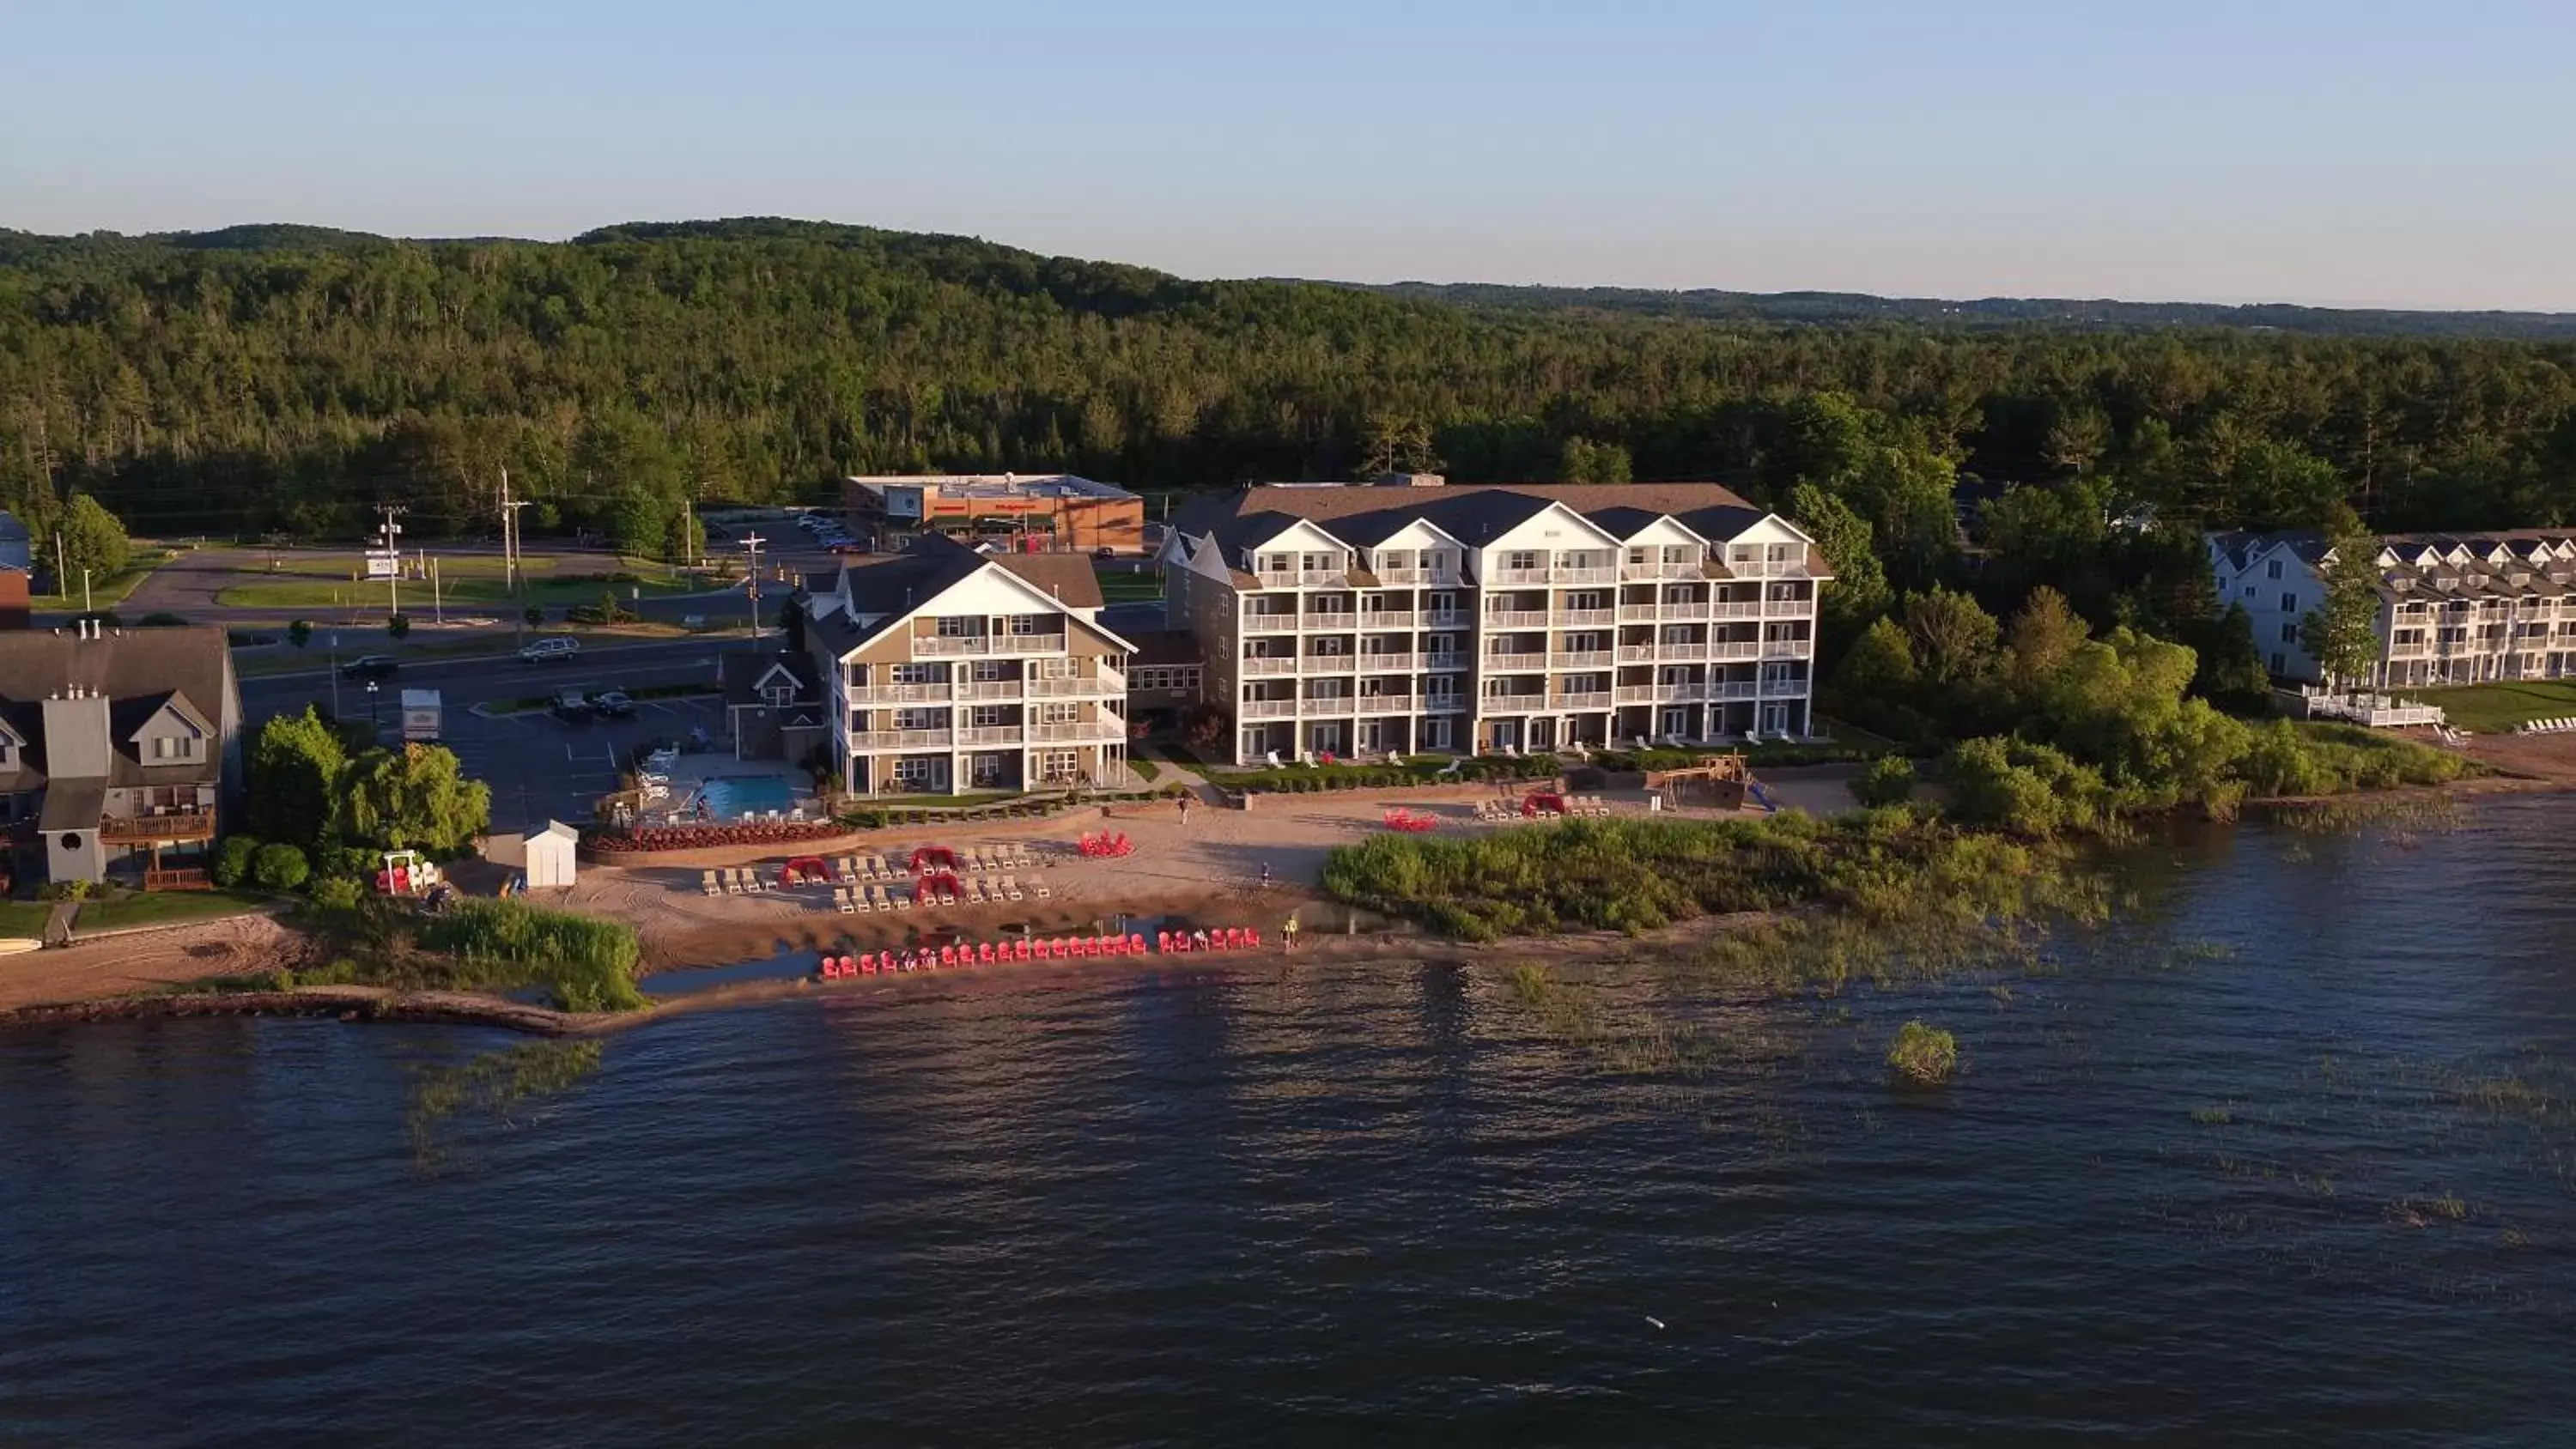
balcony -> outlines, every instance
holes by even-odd
[[[1812,641],[1807,639],[1767,640],[1761,644],[1761,657],[1765,659],[1800,659],[1809,657],[1812,652]]]
[[[1421,711],[1427,713],[1460,713],[1465,711],[1465,696],[1453,693],[1422,695]]]
[[[1270,719],[1291,718],[1296,715],[1298,701],[1291,699],[1254,699],[1241,702],[1237,712],[1241,719]]]
[[[214,833],[214,817],[210,811],[175,811],[171,813],[140,816],[110,816],[101,820],[98,833],[101,842],[107,844],[131,844],[211,839]]]
[[[213,886],[207,871],[200,867],[173,867],[161,869],[145,869],[142,888],[147,891],[180,890],[211,890]]]
[[[1546,667],[1547,655],[1538,651],[1494,652],[1485,656],[1484,667],[1488,672],[1511,673],[1541,673]]]
[[[1551,583],[1551,570],[1545,567],[1529,568],[1497,567],[1489,572],[1483,582],[1490,586],[1526,585],[1532,587]]]
[[[1562,585],[1614,584],[1619,581],[1620,571],[1617,566],[1569,566],[1561,565],[1549,570],[1549,582]]]
[[[1467,655],[1457,652],[1436,652],[1422,655],[1422,669],[1430,671],[1449,671],[1462,670],[1467,667]]]
[[[1348,611],[1334,612],[1315,611],[1303,615],[1299,628],[1311,631],[1350,631],[1355,629],[1358,616]]]
[[[1641,581],[1675,579],[1694,579],[1702,577],[1703,563],[1695,560],[1686,562],[1661,561],[1641,563],[1623,562],[1619,570],[1619,577],[1625,581]]]
[[[918,703],[947,703],[952,697],[952,685],[945,683],[929,684],[902,684],[859,686],[847,691],[847,702],[854,705],[872,705]],[[1016,697],[1016,682],[1012,682],[1010,697]]]
[[[1323,569],[1302,569],[1281,571],[1255,570],[1254,575],[1260,589],[1288,589],[1306,587],[1349,587],[1349,570],[1346,566],[1341,568]]]
[[[1299,615],[1292,611],[1248,611],[1243,615],[1245,632],[1291,632],[1299,627]]]
[[[1029,725],[1025,732],[1030,743],[1066,744],[1071,743],[1107,743],[1124,741],[1128,735],[1124,722],[1114,718],[1100,719],[1063,723]]]
[[[1655,618],[1668,621],[1703,621],[1709,617],[1710,606],[1706,601],[1663,602],[1655,607]]]
[[[1722,620],[1748,620],[1761,618],[1762,607],[1759,601],[1721,601],[1711,605],[1711,613],[1714,618]]]
[[[1356,711],[1360,715],[1399,715],[1412,713],[1414,700],[1410,694],[1389,694],[1365,695],[1358,697]]]
[[[1694,682],[1618,686],[1615,692],[1618,703],[1697,703],[1708,697],[1710,692],[1708,686]]]
[[[1590,710],[1611,708],[1615,697],[1610,690],[1552,695],[1548,697],[1548,706],[1553,709]]]
[[[1663,654],[1663,649],[1672,646],[1640,645],[1621,645],[1616,650],[1616,662],[1623,664],[1648,663],[1656,662]]]
[[[1547,708],[1547,697],[1540,693],[1485,694],[1482,700],[1482,712],[1487,715],[1506,714],[1528,714],[1542,712]]]
[[[1345,695],[1320,695],[1308,696],[1300,701],[1302,712],[1308,715],[1326,715],[1349,714],[1353,711],[1354,701],[1353,696]]]
[[[1398,565],[1376,564],[1369,569],[1383,585],[1417,585],[1429,581],[1431,570],[1419,565]]]
[[[1568,609],[1553,611],[1550,617],[1552,623],[1561,626],[1606,626],[1617,622],[1614,609],[1600,608],[1596,609]]]
[[[955,698],[962,700],[1015,700],[1021,697],[1024,682],[1019,679],[1000,680],[965,680],[955,684]]]
[[[1060,654],[1067,650],[1067,638],[1063,633],[959,636],[917,635],[910,641],[914,658],[958,657],[984,655]]]
[[[977,726],[960,729],[956,732],[958,743],[962,745],[1017,745],[1022,742],[1023,732],[1019,725],[1004,726]]]
[[[1060,678],[1027,680],[1026,693],[1032,697],[1120,697],[1126,692],[1127,684],[1123,675],[1113,670],[1103,669],[1098,674]]]
[[[1292,675],[1299,671],[1299,659],[1292,655],[1264,655],[1260,656],[1246,656],[1241,660],[1243,674],[1247,676],[1263,676]]]
[[[1420,616],[1423,627],[1435,629],[1466,627],[1467,615],[1455,610],[1426,612]]]
[[[1764,647],[1756,641],[1744,640],[1719,640],[1707,645],[1704,657],[1720,660],[1751,660],[1761,656]]]
[[[1419,656],[1409,653],[1363,653],[1357,657],[1357,668],[1363,672],[1409,672],[1418,667]]]
[[[941,728],[852,732],[848,737],[850,748],[861,751],[882,751],[927,748],[951,748],[954,742],[954,730]]]
[[[1726,681],[1707,686],[1708,698],[1715,700],[1749,700],[1756,697],[1757,687],[1753,681]]]
[[[1565,653],[1553,653],[1548,656],[1548,667],[1553,670],[1608,668],[1613,662],[1613,655],[1607,651],[1582,651]]]
[[[1346,653],[1337,654],[1305,655],[1299,661],[1299,673],[1306,675],[1323,675],[1346,674],[1353,672],[1355,667],[1354,656]]]
[[[1507,610],[1490,612],[1484,618],[1483,627],[1488,632],[1516,630],[1542,630],[1549,624],[1549,614],[1542,610]]]
[[[1417,615],[1410,611],[1362,611],[1358,628],[1371,631],[1392,630],[1410,630],[1416,626]]]
[[[1616,621],[1622,623],[1650,623],[1658,618],[1658,607],[1652,603],[1621,603],[1616,608]]]

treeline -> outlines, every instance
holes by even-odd
[[[783,500],[851,471],[1072,469],[1147,490],[1436,467],[1461,480],[1718,478],[1770,503],[1835,474],[1901,513],[1873,517],[1901,588],[1930,583],[1941,549],[1934,517],[1961,476],[2026,483],[2034,501],[2080,486],[2115,514],[2151,503],[2169,523],[2308,523],[2341,504],[2384,526],[2495,526],[2576,518],[2576,345],[2562,342],[1863,324],[1823,327],[1452,304],[1319,284],[1186,281],[1143,269],[1036,255],[976,241],[790,221],[613,227],[570,243],[402,242],[289,226],[169,238],[0,236],[0,500],[43,532],[68,497],[90,493],[139,532],[356,536],[376,502],[405,503],[416,537],[491,530],[501,473],[537,504],[530,527],[591,526],[644,553],[677,549],[683,502]]]

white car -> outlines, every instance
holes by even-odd
[[[532,640],[519,651],[522,661],[533,663],[551,662],[572,658],[578,654],[580,646],[579,640],[570,637],[552,636]]]

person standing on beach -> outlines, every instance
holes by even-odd
[[[1178,797],[1177,802],[1179,822],[1184,829],[1188,825],[1191,807],[1191,797],[1185,793]]]
[[[1261,889],[1265,890],[1269,889],[1272,883],[1272,873],[1270,864],[1266,860],[1261,864],[1260,883]]]
[[[1282,936],[1286,951],[1293,954],[1296,948],[1298,932],[1298,919],[1293,911],[1283,923]]]

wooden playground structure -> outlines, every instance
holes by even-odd
[[[1731,811],[1743,808],[1749,791],[1758,792],[1745,756],[1739,752],[1701,756],[1690,766],[1645,771],[1644,786],[1649,792],[1662,794],[1669,806],[1698,805]]]

